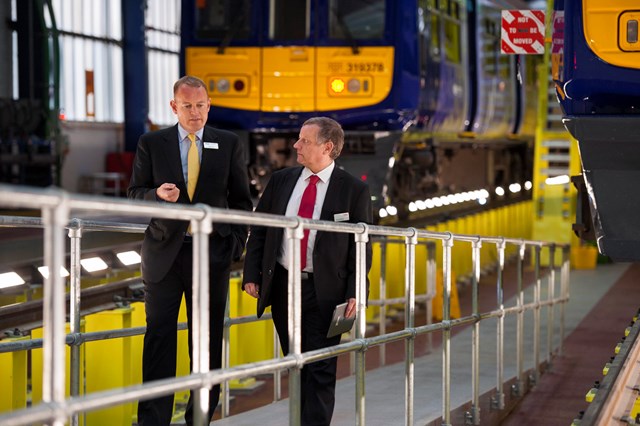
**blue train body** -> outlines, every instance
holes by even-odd
[[[526,100],[526,93],[535,93],[535,82],[525,68],[535,66],[536,59],[500,55],[500,10],[525,7],[522,2],[490,0],[402,0],[352,1],[312,0],[300,15],[308,18],[298,37],[295,29],[280,30],[274,16],[283,1],[247,0],[237,2],[236,8],[244,8],[247,23],[221,25],[219,33],[204,37],[195,30],[183,31],[181,72],[196,74],[206,81],[217,69],[224,69],[225,54],[211,54],[210,71],[196,66],[188,51],[197,48],[217,48],[218,52],[233,49],[239,54],[251,48],[261,48],[259,77],[252,87],[260,98],[255,107],[240,108],[226,104],[216,105],[215,101],[226,95],[212,90],[214,104],[210,114],[210,124],[240,131],[247,140],[254,183],[258,191],[271,170],[291,163],[291,158],[280,159],[263,155],[279,137],[287,142],[276,146],[278,153],[289,150],[303,121],[315,115],[327,115],[341,122],[347,134],[347,144],[338,164],[369,182],[377,210],[389,205],[406,206],[412,201],[438,194],[526,182],[531,174],[529,145],[533,137],[533,124],[523,125],[525,116],[535,116],[535,100]],[[363,66],[361,57],[379,48],[389,48],[392,74],[386,82],[385,75],[372,73],[371,84],[376,89],[388,85],[388,93],[375,102],[354,102],[329,107],[335,93],[324,94],[322,70],[336,68],[337,59],[326,66],[323,58],[342,57],[342,68]],[[304,90],[313,92],[317,107],[284,106],[270,107],[279,93],[265,89],[271,74],[265,70],[270,57],[297,47],[308,49],[315,61],[314,78]],[[201,25],[204,3],[216,3],[228,13],[232,2],[183,0],[182,28],[196,29]],[[461,164],[443,164],[446,155],[450,159],[462,146],[484,152],[472,160],[470,154],[460,154]],[[275,72],[283,79],[289,70],[295,85],[298,64],[292,62]],[[336,27],[344,28],[344,22],[355,36],[336,36]],[[445,171],[446,167],[465,169],[469,176],[458,180],[454,170]],[[379,22],[385,29],[368,28],[368,22]],[[486,168],[500,170],[499,174],[487,177]],[[278,31],[291,33],[291,37],[278,37]],[[223,22],[226,15],[215,15]],[[356,73],[346,78],[365,75]],[[211,88],[216,85],[211,76]]]
[[[640,179],[640,139],[637,135],[640,124],[640,45],[637,39],[637,2],[622,0],[618,2],[592,1],[556,1],[554,7],[556,15],[564,16],[564,36],[556,44],[563,47],[555,52],[556,69],[554,73],[559,100],[564,112],[563,120],[567,128],[578,141],[583,170],[582,179],[576,180],[584,206],[578,217],[575,229],[579,236],[597,241],[600,252],[618,260],[640,260],[640,227],[636,218],[640,203],[637,184]],[[627,16],[631,23],[635,22],[635,32],[632,25],[623,25]]]

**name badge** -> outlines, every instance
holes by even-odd
[[[207,149],[218,149],[218,143],[212,142],[204,142],[204,148]]]
[[[334,220],[335,222],[348,221],[349,219],[349,213],[347,212],[342,213],[334,214]]]

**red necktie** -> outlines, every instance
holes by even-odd
[[[319,179],[318,175],[311,175],[309,178],[309,182],[303,193],[300,205],[298,212],[298,216],[304,218],[312,218],[317,193],[317,189],[316,185]],[[309,236],[309,229],[304,229],[304,235],[301,241],[301,270],[304,270],[306,266],[308,238]]]

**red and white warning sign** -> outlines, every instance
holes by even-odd
[[[501,35],[501,52],[504,54],[539,54],[544,53],[545,19],[545,12],[540,10],[502,10]]]

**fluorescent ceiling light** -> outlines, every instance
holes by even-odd
[[[125,265],[127,266],[141,263],[141,256],[135,251],[129,251],[125,252],[117,253],[116,255],[121,262]]]
[[[25,281],[15,272],[4,273],[0,274],[0,289],[12,287],[20,285],[25,284]]]
[[[95,257],[91,258],[83,259],[80,261],[82,266],[86,271],[91,273],[104,270],[108,268],[108,265],[99,257]]]
[[[42,267],[38,267],[38,270],[42,276],[46,279],[48,279],[49,275],[49,270],[47,266],[40,266]],[[60,268],[60,276],[63,277],[67,277],[70,275],[68,271],[62,265]]]

